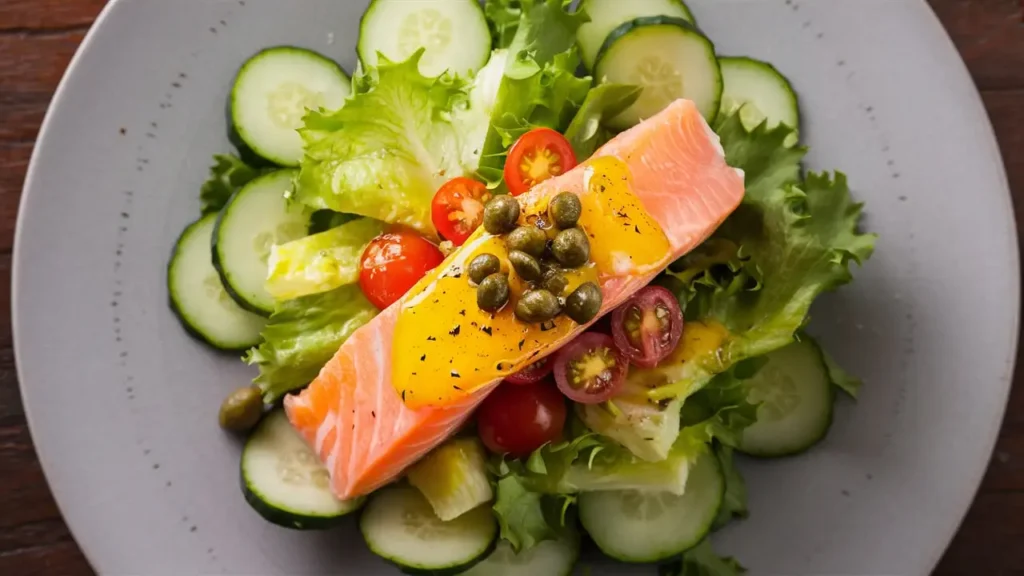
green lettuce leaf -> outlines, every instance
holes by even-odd
[[[866,261],[873,249],[876,236],[857,232],[862,206],[852,202],[844,174],[809,174],[803,183],[796,183],[804,147],[785,148],[782,144],[792,130],[782,125],[769,131],[763,124],[748,132],[734,115],[718,124],[728,163],[745,171],[747,190],[742,204],[711,237],[712,258],[706,249],[679,261],[669,273],[684,305],[689,325],[716,326],[724,335],[720,344],[672,366],[658,366],[668,384],[651,391],[652,399],[686,396],[707,383],[711,377],[741,360],[758,356],[790,344],[808,319],[809,306],[818,295],[851,281],[850,264]]]
[[[219,211],[228,201],[232,195],[250,181],[262,174],[263,170],[250,166],[234,155],[213,155],[214,162],[209,171],[209,177],[200,188],[200,198],[202,215]]]
[[[496,497],[493,509],[499,523],[501,538],[507,541],[517,553],[527,550],[544,540],[554,540],[575,536],[575,518],[569,517],[571,507],[575,502],[575,496],[566,494],[553,495],[543,494],[528,488],[520,475],[512,473],[502,464],[503,471],[496,483]]]
[[[747,572],[738,561],[731,557],[720,557],[714,552],[709,539],[705,538],[700,544],[684,553],[679,560],[660,565],[658,569],[658,576],[741,576]]]
[[[355,215],[337,212],[327,209],[315,210],[310,216],[308,228],[309,235],[320,233],[344,224],[359,217]]]
[[[562,0],[520,0],[521,14],[515,33],[508,46],[508,57],[484,144],[478,172],[488,182],[500,182],[507,149],[524,133],[536,127],[546,127],[561,131],[566,128],[584,100],[591,85],[591,78],[576,78],[575,72],[580,62],[575,37],[577,28],[590,19],[582,12],[570,13],[563,6]]]
[[[501,538],[508,541],[516,552],[529,549],[541,541],[558,538],[558,532],[545,516],[542,494],[529,490],[516,475],[509,475],[497,480],[497,496],[493,508],[499,522]]]
[[[856,399],[862,385],[862,381],[848,372],[838,365],[831,355],[826,352],[819,344],[818,347],[821,351],[831,382],[850,397]]]
[[[499,476],[515,475],[524,487],[534,492],[546,494],[573,494],[584,491],[605,490],[658,490],[682,494],[690,466],[707,448],[706,433],[699,428],[689,428],[675,434],[676,439],[666,457],[654,462],[640,458],[612,439],[590,431],[574,416],[570,422],[571,434],[578,434],[573,438],[560,442],[547,444],[536,450],[525,460],[502,461],[497,467]]]
[[[276,300],[289,300],[312,294],[329,291],[357,281],[359,276],[359,262],[364,248],[374,238],[384,231],[385,223],[368,218],[360,218],[329,230],[278,245],[272,246],[268,262],[268,278],[264,285],[266,289]]]
[[[702,440],[708,442],[715,440],[729,447],[738,447],[744,429],[756,422],[758,405],[748,401],[749,389],[745,382],[755,374],[765,362],[762,356],[741,361],[725,371],[716,375],[701,389],[686,397],[681,412],[680,420],[683,427],[700,431]]]
[[[457,104],[453,113],[453,122],[464,143],[461,148],[461,162],[467,171],[475,171],[479,166],[484,142],[490,127],[490,119],[496,104],[497,95],[504,76],[504,70],[508,54],[507,50],[495,49],[484,67],[477,71],[472,83],[468,88],[468,99]]]
[[[300,131],[306,143],[306,153],[300,167],[293,198],[313,208],[362,215],[386,222],[405,225],[431,236],[435,234],[430,216],[430,203],[436,189],[449,179],[468,172],[461,162],[465,145],[476,145],[464,142],[451,117],[455,108],[466,103],[467,83],[448,75],[428,79],[420,74],[418,63],[423,54],[421,49],[404,62],[393,63],[382,58],[378,67],[369,69],[354,81],[355,92],[339,111],[311,111],[304,117],[304,126]]]
[[[594,151],[614,136],[615,132],[603,126],[603,120],[614,117],[634,103],[642,91],[641,86],[607,83],[595,87],[588,92],[586,98],[565,132],[565,136],[572,146],[576,156],[581,161],[593,155]]]
[[[729,115],[719,116],[715,128],[724,150],[727,163],[744,171],[746,194],[747,198],[759,198],[787,184],[798,182],[800,175],[800,163],[807,152],[807,147],[786,147],[785,142],[794,132],[791,128],[781,125],[769,129],[767,123],[761,123],[752,130],[746,129],[738,112]]]
[[[498,49],[507,48],[512,42],[518,29],[523,10],[520,0],[484,0],[484,13],[492,36],[493,46]]]
[[[254,381],[260,388],[267,403],[273,403],[288,393],[308,385],[352,333],[372,319],[379,312],[365,297],[357,284],[352,284],[331,291],[280,302],[261,334],[264,342],[250,350],[244,359],[250,364],[258,366],[259,374]]]
[[[718,444],[715,448],[715,453],[725,479],[725,492],[718,516],[715,522],[716,529],[722,527],[734,518],[745,518],[749,513],[747,502],[747,492],[745,482],[735,465],[733,455],[733,451],[731,447]]]

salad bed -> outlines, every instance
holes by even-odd
[[[860,383],[837,366],[804,330],[815,297],[851,281],[850,264],[870,257],[875,236],[857,231],[862,206],[853,202],[843,173],[803,173],[797,100],[789,81],[770,64],[747,57],[720,57],[687,7],[679,0],[585,0],[577,6],[558,0],[436,0],[415,3],[375,0],[364,15],[358,46],[360,65],[352,79],[334,62],[305,48],[266,48],[239,67],[228,105],[228,132],[237,153],[217,156],[200,194],[202,216],[183,232],[167,268],[171,304],[188,331],[218,350],[238,352],[259,371],[253,386],[234,391],[221,410],[222,427],[251,434],[241,458],[244,497],[267,520],[296,529],[326,528],[361,508],[360,527],[371,551],[411,572],[426,573],[507,574],[570,574],[584,534],[612,559],[657,564],[659,574],[740,574],[742,566],[710,549],[712,531],[747,514],[744,482],[733,462],[735,452],[763,458],[796,455],[827,435],[837,390],[855,397]],[[480,226],[502,233],[515,273],[530,280],[530,290],[512,303],[499,259],[469,265],[468,276],[482,310],[514,306],[519,320],[539,326],[561,313],[584,325],[600,307],[600,288],[573,281],[586,270],[576,208],[568,199],[549,215],[564,242],[553,243],[502,217],[502,206],[540,181],[567,172],[619,132],[656,114],[679,97],[692,100],[719,138],[728,164],[745,172],[744,201],[710,238],[568,346],[510,377],[487,397],[467,427],[407,471],[403,479],[355,502],[333,497],[328,472],[288,423],[278,402],[309,384],[352,334],[401,297]]]

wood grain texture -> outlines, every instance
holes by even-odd
[[[89,26],[104,4],[104,0],[0,0],[0,575],[70,575],[93,573],[72,539],[47,488],[26,427],[15,371],[10,326],[10,274],[13,233],[22,183],[39,125],[62,73]],[[982,95],[1001,147],[1015,201],[1018,227],[1024,231],[1024,17],[1020,0],[929,0],[958,47]],[[1020,361],[1004,425],[993,458],[975,502],[935,574],[942,576],[1009,576],[1024,573],[1024,383]]]

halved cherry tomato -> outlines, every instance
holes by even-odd
[[[508,454],[514,457],[524,457],[546,443],[557,441],[561,438],[566,419],[567,411],[564,398],[548,380],[537,383],[517,386],[502,384],[483,401],[477,414],[478,433],[485,446],[492,452],[498,454]]]
[[[641,289],[612,313],[612,332],[616,346],[632,363],[640,367],[652,368],[671,354],[678,344],[683,328],[683,315],[676,297],[664,287],[651,285]]]
[[[594,332],[585,332],[556,354],[554,365],[554,374],[559,390],[570,399],[580,403],[589,404],[600,403],[614,396],[624,383],[629,363],[627,359],[618,351],[612,338],[608,335]]]
[[[443,256],[436,246],[414,231],[399,229],[379,235],[367,245],[361,257],[359,282],[362,290],[371,303],[383,310],[399,299],[429,271],[442,263]]]
[[[553,368],[553,365],[550,358],[545,358],[529,365],[520,371],[505,378],[506,382],[517,385],[531,384],[539,381],[550,375]]]
[[[525,192],[538,183],[551,177],[567,172],[577,165],[577,160],[570,144],[564,137],[556,131],[548,128],[537,128],[526,133],[517,140],[510,149],[504,167],[504,178],[511,195],[516,196]]]
[[[432,223],[442,236],[457,246],[461,246],[482,222],[484,204],[492,197],[485,185],[467,177],[457,177],[443,184],[433,198],[431,211]]]

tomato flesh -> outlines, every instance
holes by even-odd
[[[570,399],[580,403],[591,404],[603,402],[614,396],[624,383],[629,363],[627,359],[619,352],[611,336],[595,332],[585,332],[556,354],[554,365],[554,374],[559,390]]]
[[[445,183],[436,193],[432,201],[431,216],[433,225],[443,237],[457,246],[461,246],[483,221],[484,204],[492,197],[484,184],[465,177],[457,177]]]
[[[546,443],[560,440],[566,419],[567,411],[564,398],[548,380],[522,386],[502,384],[482,402],[477,414],[477,427],[479,436],[489,451],[498,454],[507,454],[513,457],[524,457]]]
[[[504,168],[504,178],[511,195],[516,196],[525,192],[535,185],[549,178],[567,172],[577,165],[577,160],[570,144],[561,134],[549,128],[536,128],[522,135],[510,148]]]
[[[612,315],[612,330],[615,344],[621,353],[635,365],[646,368],[652,368],[671,354],[675,349],[680,339],[683,327],[683,315],[676,297],[666,288],[659,286],[647,286],[636,293],[630,299],[615,310]]]
[[[545,358],[529,365],[520,371],[505,378],[505,382],[516,385],[532,384],[541,380],[551,374],[553,368],[553,364],[549,358]]]
[[[423,277],[430,270],[441,264],[443,256],[435,245],[415,232],[408,230],[395,230],[381,235],[370,242],[364,250],[361,258],[359,283],[364,295],[377,307],[383,310],[399,299]]]

